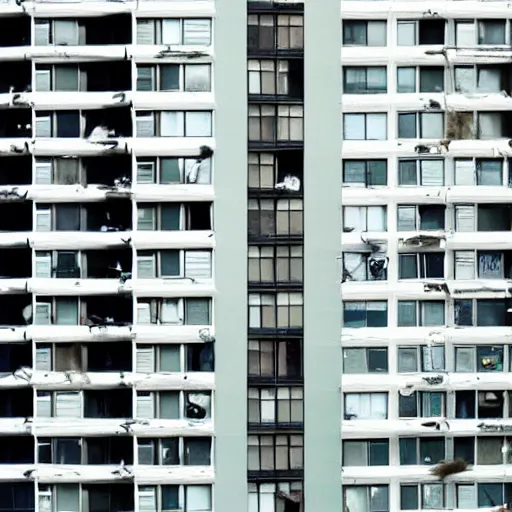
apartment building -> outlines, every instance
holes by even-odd
[[[343,476],[344,507],[351,512],[443,509],[460,510],[497,507],[511,502],[510,461],[511,396],[510,391],[511,354],[510,235],[512,133],[509,129],[511,45],[510,7],[503,1],[400,2],[392,1],[342,1],[343,136],[342,333],[343,367]],[[431,472],[437,467],[448,475],[443,481]]]
[[[323,6],[281,1],[241,2],[237,0],[37,1],[0,2],[0,441],[0,510],[7,512],[298,512],[341,509],[340,309],[338,263],[340,255],[341,115],[333,106],[339,104],[341,75],[320,85],[316,77],[329,75],[333,62],[339,69],[341,40],[340,6],[337,0]]]

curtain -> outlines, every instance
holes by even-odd
[[[479,113],[478,118],[478,139],[498,139],[502,137],[502,117],[501,113]]]
[[[479,162],[478,162],[476,170],[478,179],[478,185],[487,186],[501,186],[503,182],[502,170],[503,162],[502,160],[484,160]]]
[[[212,137],[212,113],[210,112],[190,111],[185,113],[185,137]]]
[[[444,160],[419,160],[421,175],[421,186],[444,186]]]
[[[501,70],[497,69],[484,69],[478,69],[478,82],[477,86],[479,92],[488,93],[498,93],[502,90],[501,83]]]
[[[343,136],[345,140],[365,140],[365,114],[344,114],[344,132]]]

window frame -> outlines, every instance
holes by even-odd
[[[248,379],[264,380],[274,382],[298,382],[303,380],[303,359],[302,348],[303,344],[301,339],[289,339],[259,340],[249,339],[248,344]],[[289,369],[298,364],[298,374],[292,369]],[[292,357],[299,359],[294,362],[290,361],[290,352]]]
[[[343,372],[345,375],[352,374],[385,374],[389,373],[389,350],[387,346],[374,346],[370,347],[343,347],[342,352]],[[364,357],[366,368],[364,372],[352,371],[354,367],[352,363],[348,363],[348,366],[345,365],[345,361],[350,358],[348,357],[348,351],[357,352],[355,351],[364,352]],[[385,355],[386,363],[386,367],[381,369],[376,368],[374,369],[370,369],[371,364],[371,355],[372,351],[383,352]]]
[[[285,387],[248,387],[248,425],[264,425],[268,426],[277,425],[302,425],[304,420],[304,392],[303,387],[299,386]],[[255,417],[259,417],[258,421],[253,421]],[[285,417],[283,421],[283,414]]]
[[[388,140],[389,135],[388,122],[388,112],[370,112],[368,113],[362,112],[343,113],[343,139],[347,141],[367,141],[369,140],[384,141]],[[347,137],[347,120],[356,118],[356,116],[362,118],[364,135],[363,138],[359,137]],[[377,138],[368,138],[369,134],[369,126],[374,125],[377,117],[380,119],[379,123],[379,129],[382,122],[382,128],[384,128],[384,133]]]
[[[343,66],[343,94],[387,94],[388,91],[387,66]],[[348,76],[350,72],[358,74],[360,72],[364,74],[364,86],[359,89],[358,86],[358,81],[354,81],[352,86],[349,85]],[[374,88],[370,87],[371,80],[369,80],[369,72],[374,72],[381,75],[380,79],[384,78],[385,84],[377,86]]]
[[[444,205],[428,204],[419,205],[409,204],[397,204],[397,232],[420,231],[446,231],[446,208]],[[443,211],[443,223],[441,227],[430,228],[425,226],[423,216],[426,213],[434,213],[436,208]],[[413,209],[415,213],[414,226],[412,229],[403,229],[403,223],[400,227],[401,222],[406,224],[409,219],[401,217],[400,213]]]
[[[290,95],[290,68],[288,60],[280,59],[276,61],[268,59],[262,59],[250,58],[247,63],[248,73],[248,94],[251,96],[270,96],[285,97]]]
[[[208,63],[194,64],[173,63],[163,64],[153,64],[141,63],[136,65],[136,73],[135,82],[133,90],[137,92],[182,92],[205,93],[212,92],[212,64]],[[196,89],[187,86],[187,72],[188,68],[193,67],[197,68],[198,66],[208,68],[208,83],[206,88]],[[174,89],[170,89],[162,87],[163,70],[162,66],[178,66],[178,87]],[[150,75],[149,79],[151,80],[150,89],[140,88],[138,81],[147,80],[147,77],[142,77],[138,74],[140,70],[150,70]]]
[[[401,419],[437,418],[442,418],[446,417],[448,398],[446,391],[412,391],[411,394],[405,395],[398,393],[398,418]],[[440,401],[440,411],[438,415],[427,414],[432,411],[425,410],[433,408],[431,400],[433,400],[437,397]],[[404,410],[409,406],[405,402],[409,399],[414,400],[414,410],[411,415],[404,414]]]
[[[134,138],[141,138],[166,137],[173,139],[182,138],[209,138],[214,136],[213,125],[214,127],[214,112],[211,110],[135,110],[135,123]],[[188,118],[196,114],[205,114],[209,116],[209,128],[207,132],[199,134],[189,134],[188,129],[188,125],[192,122]],[[180,133],[174,134],[167,134],[165,126],[166,114],[178,116],[175,118],[176,125],[173,129],[178,129]],[[139,135],[140,132],[149,133],[149,123],[152,123],[152,135]],[[143,123],[147,123],[144,129],[138,127]]]
[[[137,297],[136,310],[136,316],[134,320],[134,324],[145,325],[171,325],[180,326],[195,325],[212,326],[212,320],[213,310],[212,297],[199,297],[173,298],[155,298]],[[208,301],[208,324],[204,324],[188,323],[187,306],[190,301]],[[163,321],[162,318],[164,315],[164,308],[167,304],[176,308],[176,321]],[[149,322],[139,320],[142,311],[149,316]]]
[[[398,118],[397,121],[397,139],[402,140],[418,139],[433,140],[442,140],[444,137],[446,129],[446,116],[445,111],[418,112],[416,111],[410,112],[402,111],[397,113]],[[424,137],[424,120],[429,116],[441,117],[442,121],[441,133],[432,137]],[[415,130],[413,136],[408,136],[401,134],[400,123],[402,116],[410,116],[415,115]]]
[[[407,187],[428,186],[430,187],[445,186],[446,181],[445,160],[444,158],[399,158],[397,163],[398,165],[398,179],[400,187]],[[425,183],[424,172],[426,171],[424,168],[424,164],[430,164],[435,163],[441,163],[441,183],[431,184],[433,183]],[[404,177],[403,175],[407,169],[401,169],[405,164],[414,164],[416,172],[416,179],[415,183],[404,183]]]
[[[343,415],[345,420],[353,421],[356,420],[385,420],[389,419],[389,415],[390,403],[389,405],[390,394],[386,391],[382,392],[378,391],[379,392],[347,392],[343,393]],[[385,411],[379,411],[378,405],[375,404],[377,410],[373,412],[369,410],[369,416],[358,417],[357,412],[350,412],[347,403],[351,397],[359,401],[358,408],[360,411],[361,407],[361,400],[366,397],[368,398],[370,409],[372,409],[372,405],[373,399],[385,399]]]
[[[396,70],[396,93],[401,94],[426,93],[430,93],[434,94],[441,93],[445,92],[446,88],[446,75],[442,66],[398,66]],[[427,71],[432,69],[443,72],[443,81],[442,79],[443,86],[441,90],[429,91],[427,87],[422,87],[422,72]],[[400,85],[400,71],[406,69],[410,70],[414,70],[414,90],[401,90],[402,88]]]
[[[350,504],[350,498],[346,495],[352,491],[360,491],[366,494],[366,498],[365,502],[367,512],[388,512],[391,510],[390,505],[389,484],[368,484],[364,485],[343,485],[343,499],[346,506],[348,508]],[[385,494],[386,502],[385,506],[373,505],[372,500],[376,490],[385,490]]]
[[[342,183],[344,187],[364,187],[366,188],[381,187],[387,186],[388,182],[388,159],[343,159]],[[359,164],[364,166],[363,175],[364,173],[364,180],[352,181],[348,179],[349,170],[347,169],[348,165],[356,165]],[[383,173],[384,180],[380,179],[383,176],[378,176],[377,172],[373,172],[375,166],[384,166],[379,172]],[[384,181],[378,184],[377,181]]]
[[[359,46],[370,47],[387,47],[387,20],[343,20],[342,31],[343,37],[342,41],[343,46],[350,46],[355,47]],[[365,32],[365,40],[364,44],[359,44],[355,42],[347,42],[350,40],[348,32],[356,27],[356,23],[362,25]],[[379,25],[384,37],[383,39],[378,41],[379,44],[368,44],[369,40],[368,38],[370,33],[375,33],[375,29],[376,25]],[[354,41],[356,37],[352,36],[352,41]],[[373,25],[374,30],[371,30]]]
[[[366,462],[365,467],[388,466],[390,457],[390,444],[388,438],[377,439],[348,439],[342,441],[342,451],[343,459],[342,463],[343,467],[361,466],[356,463],[353,464],[345,458],[347,451],[347,445],[351,444],[355,445],[356,444],[366,445],[364,449],[366,453]],[[372,464],[372,448],[376,449],[374,445],[384,445],[387,449],[387,460],[382,464],[378,463],[376,464]]]
[[[172,484],[142,485],[140,484],[135,486],[136,488],[135,501],[140,511],[151,512],[156,512],[160,510],[167,510],[168,503],[165,503],[163,490],[166,488],[176,488],[177,501],[178,505],[178,510],[185,512],[189,512],[189,489],[196,488],[208,488],[209,492],[209,497],[206,501],[206,507],[211,508],[213,494],[211,485],[205,484]],[[141,506],[141,497],[154,498],[152,508],[148,510],[149,506]]]
[[[285,198],[281,199],[249,199],[247,208],[249,219],[249,238],[263,238],[268,239],[268,237],[286,239],[302,239],[304,232],[304,223],[303,219],[304,211],[304,203],[302,198]],[[255,233],[254,226],[257,219],[257,232]],[[268,228],[264,225],[268,223]]]
[[[389,312],[389,305],[387,300],[380,300],[358,301],[352,300],[350,301],[342,301],[343,305],[343,326],[347,328],[356,328],[379,327],[387,327],[389,322],[388,318]],[[365,306],[364,313],[365,318],[363,320],[365,324],[364,326],[351,326],[346,324],[346,318],[347,304],[350,304],[354,306],[359,304]],[[385,325],[368,326],[368,311],[385,311]],[[368,309],[368,305],[373,305],[377,306],[377,309]],[[359,308],[357,309],[353,309],[353,311],[364,311]],[[385,309],[381,306],[386,305]]]
[[[445,300],[441,300],[398,300],[397,307],[397,327],[439,327],[446,326],[447,320],[447,304]],[[425,324],[424,319],[426,316],[425,305],[434,303],[438,305],[443,304],[443,315],[444,323],[440,325],[436,324]],[[413,302],[416,310],[415,315],[415,324],[413,325],[400,320],[400,304],[407,304],[411,305]]]
[[[425,510],[432,509],[437,510],[445,507],[446,497],[446,489],[444,483],[433,482],[420,484],[414,483],[404,483],[400,484],[400,510]],[[441,503],[435,505],[427,506],[426,502],[428,493],[427,491],[429,487],[441,487]],[[404,506],[403,499],[404,497],[402,493],[404,488],[414,488],[417,496],[416,506],[414,507]]]
[[[176,46],[209,47],[213,44],[213,21],[211,17],[187,17],[175,18],[171,17],[167,18],[153,18],[137,17],[136,22],[135,39],[134,44],[145,45],[162,45],[171,47]],[[199,22],[204,22],[208,22],[208,43],[192,44],[186,38],[191,36],[187,32],[187,25]],[[164,41],[165,22],[174,22],[179,21],[179,40],[170,42]],[[152,42],[148,43],[143,40],[139,27],[143,26],[144,24],[153,25],[152,32]]]
[[[442,280],[446,279],[446,253],[443,251],[429,251],[429,252],[399,253],[398,256],[398,280],[435,280],[437,279]],[[442,254],[443,260],[443,276],[427,277],[428,270],[430,263],[428,258],[438,256]],[[405,258],[415,257],[415,277],[403,277],[404,273],[403,267]]]
[[[248,458],[248,473],[270,472],[274,473],[284,471],[302,471],[304,467],[304,439],[302,434],[291,434],[282,433],[278,434],[249,434],[247,442]],[[284,448],[286,452],[288,463],[283,468],[279,462],[279,453]],[[266,458],[263,453],[270,451],[272,454],[273,463],[268,466],[262,462]],[[298,463],[292,460],[298,458]],[[255,468],[252,463],[257,463]]]
[[[502,158],[454,158],[454,186],[505,186],[505,160]],[[499,179],[500,183],[490,183],[492,184],[482,183],[482,174],[484,170],[482,166],[487,163],[500,163],[499,174]],[[472,183],[462,183],[458,182],[457,164],[466,164],[467,167],[471,167],[473,174],[473,178]],[[495,172],[498,169],[491,169]],[[461,179],[460,181],[466,181]]]
[[[437,373],[446,371],[446,351],[444,345],[397,345],[397,374],[410,373]],[[415,368],[410,370],[403,369],[401,361],[400,353],[404,353],[409,350],[409,356],[414,350],[415,354]],[[430,370],[426,362],[425,353],[430,350],[442,352],[442,359],[443,363],[441,368],[436,367],[432,353],[430,357],[431,361]],[[437,357],[440,359],[441,355]]]

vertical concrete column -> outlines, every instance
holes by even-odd
[[[214,20],[214,86],[216,105],[214,134],[215,138],[214,173],[215,199],[214,203],[215,257],[215,276],[216,295],[214,301],[215,351],[215,371],[216,385],[214,409],[215,447],[215,468],[214,509],[219,512],[247,512],[247,323],[247,91],[247,69],[246,65],[247,29],[246,0],[215,0],[216,14]]]
[[[341,255],[341,62],[341,0],[305,0],[305,125],[304,218],[305,245],[304,252],[304,386],[305,405],[304,418],[305,446],[305,512],[342,511],[341,478],[341,311],[339,266],[337,260]]]

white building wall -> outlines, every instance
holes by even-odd
[[[36,204],[78,203],[85,204],[105,201],[109,193],[93,185],[37,185],[35,178],[36,159],[58,156],[85,157],[112,154],[132,155],[131,186],[124,192],[133,204],[133,230],[116,232],[36,232],[0,232],[0,248],[30,247],[33,255],[32,279],[1,279],[0,294],[32,293],[34,306],[37,297],[109,295],[123,294],[133,298],[133,326],[33,325],[0,328],[0,343],[31,341],[33,349],[33,365],[0,377],[0,389],[32,388],[34,396],[34,416],[29,418],[0,418],[0,435],[31,435],[36,441],[35,464],[0,466],[0,482],[34,482],[35,512],[61,512],[56,497],[58,484],[79,484],[129,482],[134,493],[134,511],[155,512],[163,507],[158,488],[167,485],[178,486],[180,511],[213,511],[212,499],[214,476],[214,372],[188,372],[185,362],[187,345],[214,341],[215,325],[159,325],[137,323],[137,301],[141,298],[211,298],[210,320],[213,316],[215,285],[213,277],[202,279],[137,279],[137,255],[139,251],[174,249],[211,250],[213,267],[214,231],[137,231],[137,203],[173,203],[214,202],[213,179],[207,184],[186,183],[171,185],[139,184],[136,178],[136,159],[142,157],[176,157],[197,158],[201,145],[215,150],[215,88],[213,84],[210,92],[141,92],[136,90],[136,64],[204,63],[213,65],[214,56],[213,39],[216,9],[213,1],[171,1],[101,2],[87,1],[79,2],[1,2],[0,17],[27,14],[31,18],[33,42],[36,19],[70,19],[128,13],[132,18],[133,44],[114,46],[25,46],[0,48],[0,62],[30,60],[34,85],[36,65],[65,63],[128,60],[132,70],[132,87],[121,99],[112,92],[39,92],[35,90],[21,93],[17,101],[28,104],[32,110],[32,126],[35,130],[36,111],[101,109],[121,104],[131,106],[133,137],[113,139],[119,143],[116,149],[82,138],[62,139],[31,137],[0,140],[0,156],[13,154],[12,146],[32,155],[32,185],[17,186],[16,192],[34,204],[34,227]],[[61,279],[36,277],[36,251],[109,249],[128,247],[133,250],[133,267],[131,276],[122,284],[116,279]],[[75,466],[37,463],[37,439],[43,438],[116,436],[127,433],[133,438],[134,465]],[[133,354],[133,372],[57,372],[38,367],[38,347],[44,344],[106,342],[131,343]],[[129,387],[133,396],[133,420],[83,418],[83,404],[69,417],[49,417],[40,414],[38,395],[43,392],[56,393],[66,391],[77,393],[78,403],[83,402],[82,394],[88,390],[110,390]],[[141,18],[206,18],[212,20],[211,46],[136,45],[137,21]],[[153,110],[212,111],[212,137],[136,137],[135,112]],[[181,442],[180,466],[154,466],[138,464],[138,438],[169,438],[212,438],[211,464],[207,466],[188,466],[183,462],[185,453]],[[178,345],[181,371],[146,373],[137,367],[137,350],[140,344],[155,346]],[[177,391],[180,395],[180,419],[146,418],[138,401],[138,393]],[[208,393],[207,417],[202,421],[186,418],[185,393]],[[13,93],[0,94],[0,106],[12,107]],[[87,503],[81,497],[78,512],[88,512]],[[42,495],[53,496],[51,505],[46,505]],[[155,493],[155,499],[139,498],[151,492]],[[9,193],[13,188],[3,187]]]
[[[341,286],[341,301],[387,301],[387,327],[342,327],[341,348],[387,347],[387,370],[381,373],[359,373],[345,368],[341,383],[345,405],[347,393],[388,393],[386,417],[342,418],[342,436],[344,441],[387,439],[389,443],[389,465],[355,465],[346,459],[342,472],[346,510],[384,510],[392,512],[415,509],[486,510],[475,489],[458,488],[459,484],[507,483],[510,464],[476,464],[467,471],[447,477],[442,488],[443,498],[427,503],[421,485],[440,482],[430,472],[432,465],[405,465],[400,463],[399,438],[441,437],[445,439],[445,460],[454,459],[454,440],[459,437],[506,436],[512,426],[508,406],[510,398],[506,395],[503,419],[456,419],[455,393],[462,390],[493,392],[508,390],[510,379],[509,345],[512,341],[510,325],[462,327],[454,325],[454,299],[510,299],[510,280],[477,278],[460,281],[455,276],[455,250],[504,251],[511,247],[510,231],[460,232],[455,227],[455,205],[460,204],[510,204],[510,147],[508,138],[483,140],[443,140],[446,136],[435,139],[398,139],[398,112],[462,112],[509,111],[512,104],[508,93],[496,93],[465,95],[453,90],[453,65],[510,64],[510,48],[483,47],[456,48],[455,20],[501,20],[510,18],[510,5],[501,1],[409,1],[341,1],[342,21],[387,21],[387,46],[346,45],[341,49],[343,67],[387,66],[387,94],[342,94],[342,113],[387,113],[385,140],[343,140],[343,160],[384,159],[387,163],[387,184],[380,186],[350,185],[345,183],[342,192],[343,207],[382,206],[387,209],[386,230],[372,228],[347,230],[341,235],[344,252],[365,252],[387,258],[387,279],[380,281],[358,281],[347,279]],[[501,186],[464,186],[455,184],[455,158],[499,158],[503,160]],[[397,66],[441,66],[445,68],[444,91],[433,93],[397,93]],[[445,45],[397,46],[397,20],[419,20],[446,18]],[[428,327],[397,327],[398,300],[436,300],[445,302],[445,325]],[[401,186],[398,177],[398,160],[405,159],[436,158],[444,160],[444,184],[440,186]],[[441,205],[446,207],[445,229],[437,231],[398,231],[397,205]],[[455,371],[457,347],[477,346],[503,345],[503,371],[470,373]],[[423,252],[444,251],[444,279],[399,279],[399,254]],[[398,348],[416,346],[445,347],[444,370],[426,373],[398,373]],[[399,418],[399,395],[425,391],[446,393],[441,417]],[[417,503],[401,499],[401,484],[419,484]],[[406,241],[421,236],[434,236],[440,241],[431,247],[414,245]],[[363,495],[376,493],[380,485],[385,487],[385,499],[377,505]],[[429,145],[429,153],[419,154],[415,149],[418,144]],[[440,110],[426,109],[431,99],[440,104]],[[427,383],[426,377],[439,377],[438,384]],[[443,289],[431,289],[432,284],[443,284]],[[507,42],[510,37],[510,26],[507,21]],[[505,496],[495,506],[508,501]]]

